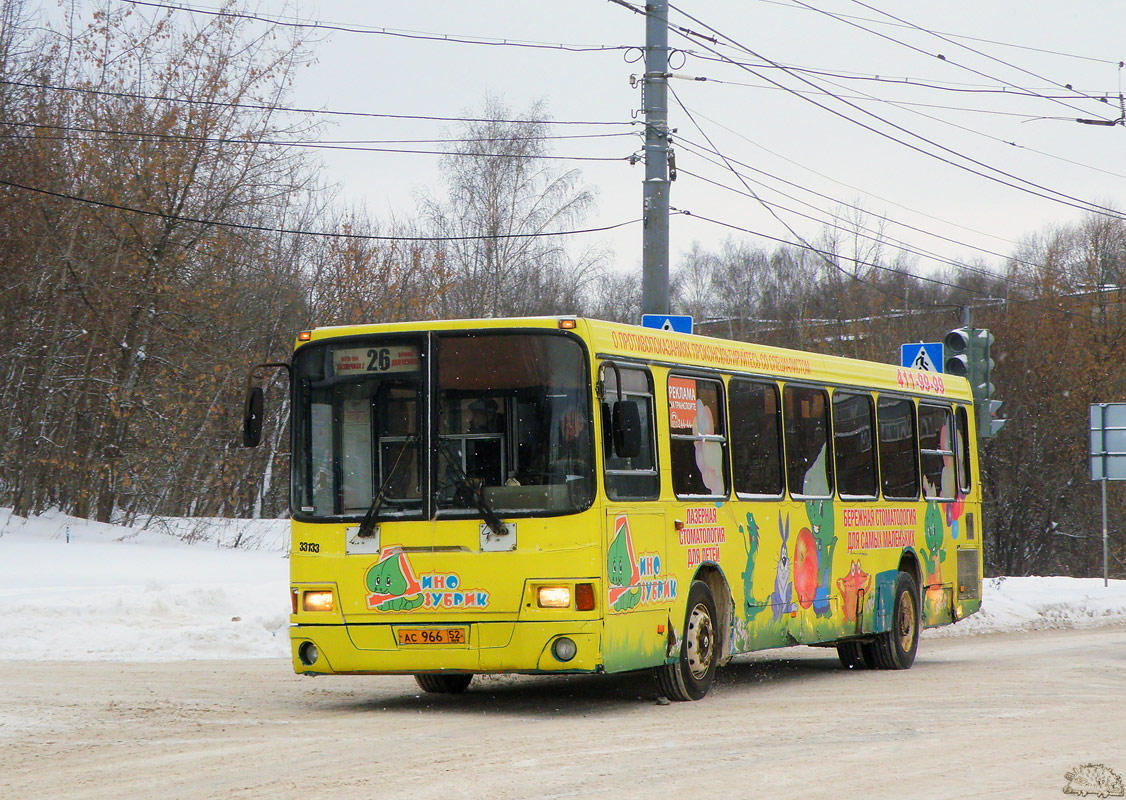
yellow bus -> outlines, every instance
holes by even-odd
[[[707,694],[717,668],[739,653],[798,644],[835,647],[843,666],[902,670],[913,664],[921,628],[953,623],[980,608],[982,566],[981,499],[969,384],[960,378],[875,363],[571,317],[443,321],[322,328],[300,333],[291,365],[292,421],[291,641],[293,668],[300,674],[412,674],[426,692],[460,693],[477,673],[589,673],[649,670],[660,692],[673,700],[696,700]],[[244,444],[256,444],[261,432],[261,390],[249,393]]]

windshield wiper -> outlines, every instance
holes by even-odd
[[[476,489],[471,483],[460,463],[460,458],[448,441],[443,439],[439,435],[438,442],[446,456],[447,460],[454,469],[455,486],[470,496],[490,530],[498,537],[503,536],[507,533],[502,520],[484,496],[484,486],[482,482]]]
[[[418,436],[410,435],[403,442],[391,468],[381,484],[375,498],[364,517],[357,532],[357,537],[367,538],[373,535],[375,523],[384,500],[386,490],[395,474],[401,460],[409,445],[418,441]]]

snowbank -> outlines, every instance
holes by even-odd
[[[233,521],[169,520],[142,529],[96,523],[51,513],[29,519],[12,517],[10,509],[0,509],[0,640],[5,643],[0,660],[57,660],[164,661],[192,659],[288,657],[288,563],[285,552],[288,520]],[[223,548],[242,536],[240,549]]]
[[[145,526],[129,527],[96,523],[52,513],[29,519],[12,516],[9,508],[0,513],[0,660],[66,660],[153,661],[244,658],[288,658],[288,520],[155,520]],[[986,581],[983,611],[955,625],[927,632],[928,637],[1092,625],[1126,620],[1126,581],[1113,581],[1107,589],[1099,579],[1049,578],[995,578]]]

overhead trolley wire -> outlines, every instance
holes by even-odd
[[[1064,95],[1045,94],[1051,89],[1021,88],[1012,88],[1006,85],[979,84],[893,76],[800,66],[778,62],[746,62],[719,54],[706,54],[692,50],[684,50],[686,54],[703,61],[766,69],[771,69],[832,78],[843,80],[881,83],[967,94],[1000,95],[1051,100],[1076,99],[1076,91],[1086,98],[1105,104],[1117,99],[1116,95],[1072,89],[1072,93]],[[722,42],[721,46],[738,49]]]
[[[1017,65],[956,41],[942,33],[923,27],[859,0],[851,0],[856,4],[896,21],[900,24],[935,37],[943,41],[965,49],[975,54],[1040,80],[1044,80],[1060,88],[1064,88],[1088,99],[1098,100],[1075,90],[1072,85],[1059,82],[1043,76]],[[803,5],[799,0],[792,0]],[[1119,62],[1120,69],[1123,62]]]
[[[874,133],[922,154],[968,172],[1009,187],[1084,211],[1092,212],[1116,219],[1126,219],[1126,215],[1109,208],[1069,195],[1015,175],[956,151],[922,135],[894,123],[882,117],[832,93],[827,94],[845,105],[877,120],[881,123],[972,164],[999,174],[991,175],[896,137],[815,100],[805,95],[794,93],[792,89],[757,72],[747,66],[738,65],[742,69],[794,94],[802,100]],[[766,61],[770,60],[670,3],[670,7],[719,36],[721,36],[755,57]],[[784,72],[814,88],[824,88],[803,77],[789,72],[783,68]],[[705,45],[700,45],[718,55],[722,55]],[[1013,183],[997,175],[1019,182]]]
[[[837,20],[851,26],[930,58],[937,58],[950,65],[979,76],[993,80],[1021,91],[1029,91],[1026,87],[1022,87],[953,60],[942,54],[933,53],[926,50],[883,33],[875,31],[849,19],[845,19],[834,13],[817,8],[801,0],[790,0],[795,4]],[[1080,113],[1088,113],[1083,109],[1059,99],[1040,96],[1045,99],[1071,109]],[[1080,94],[1076,93],[1078,99],[1094,99]],[[1056,83],[1055,85],[1074,91],[1071,87]],[[1033,75],[1041,80],[1049,80],[1037,75]],[[957,45],[971,50],[973,49],[964,45]],[[943,40],[953,44],[957,44],[945,39]],[[921,27],[917,30],[924,31]]]
[[[961,39],[1034,52],[1067,58],[1111,65],[1121,64],[1119,60],[1115,60],[1048,49],[962,34],[940,31],[939,33],[954,39]],[[883,20],[844,14],[840,14],[841,17],[890,27],[909,28],[910,24],[899,24]],[[764,4],[773,5],[793,10],[807,10],[782,0],[757,0]]]
[[[1075,121],[1070,117],[1048,117],[989,109],[973,108],[887,99],[856,90],[856,94],[837,94],[822,90],[812,91],[793,89],[781,89],[777,86],[741,81],[732,81],[701,76],[682,78],[696,82],[789,92],[795,94],[805,94],[879,103],[899,108],[903,110],[993,141],[1072,165],[1113,177],[1126,179],[1126,174],[1118,173],[1108,169],[1081,162],[988,134],[978,129],[967,127],[915,109],[921,108],[1022,118],[1023,122],[1049,119]],[[845,88],[828,80],[831,85]],[[683,76],[674,74],[669,76],[675,78]]]

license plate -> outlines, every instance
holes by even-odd
[[[466,645],[466,629],[462,627],[456,628],[398,628],[396,632],[399,645]]]

